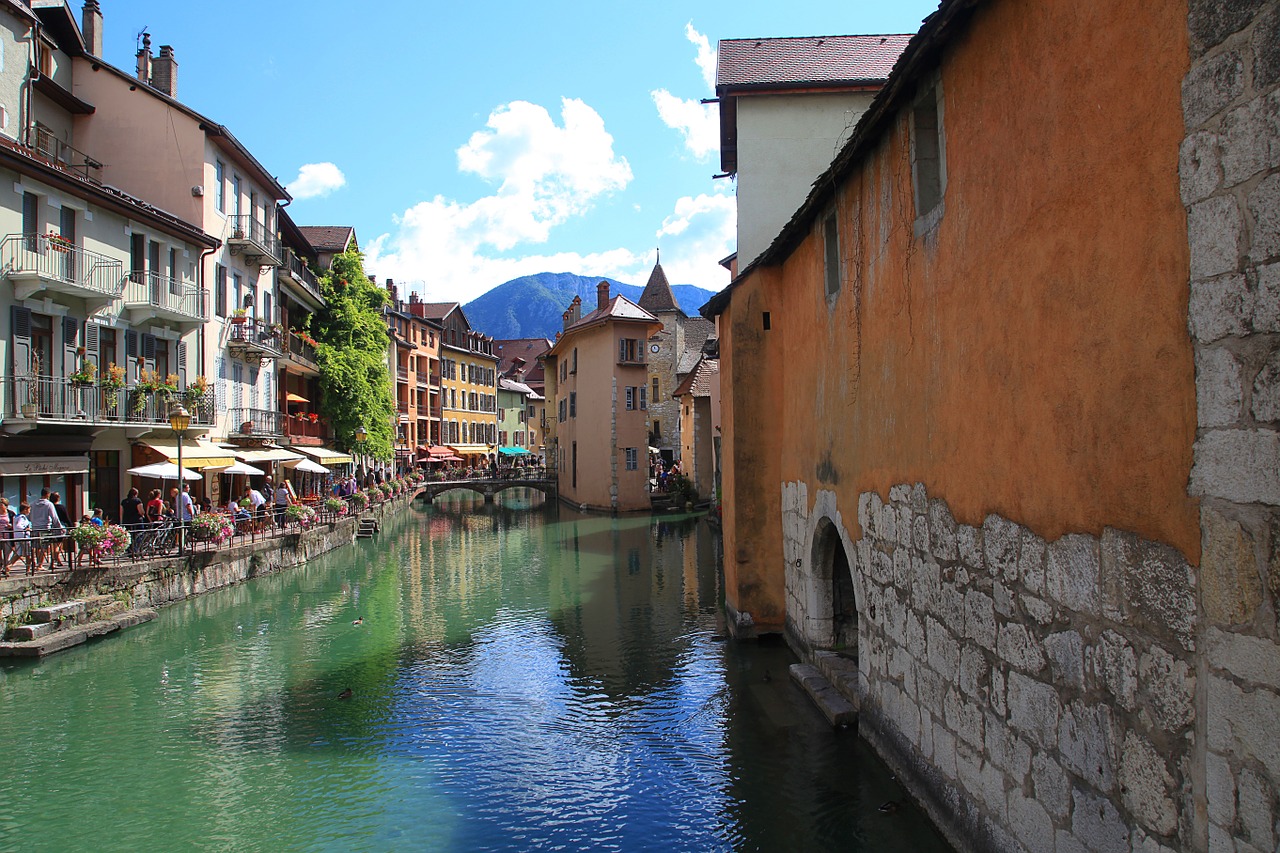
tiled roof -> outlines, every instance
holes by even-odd
[[[804,85],[830,85],[860,82],[884,82],[912,35],[860,35],[743,39],[726,39],[719,42],[716,89],[757,88]]]
[[[535,384],[542,379],[542,371],[537,359],[551,349],[551,342],[545,338],[494,340],[494,353],[500,357],[499,373],[504,374],[510,372],[514,365],[515,359],[523,359],[523,368],[526,383],[532,380]]]
[[[605,308],[595,310],[584,316],[580,320],[569,327],[570,330],[606,319],[635,320],[658,322],[658,318],[625,297],[620,295],[612,298]]]
[[[423,306],[424,318],[440,321],[454,310],[460,307],[460,302],[456,302],[432,303],[419,303]]]
[[[700,349],[687,351],[681,354],[677,367],[677,375],[683,375],[688,374],[694,370],[702,356]]]
[[[355,239],[354,228],[350,226],[299,226],[299,230],[314,249],[321,252],[329,252],[340,253],[346,251],[349,244],[354,243]]]
[[[527,396],[535,394],[527,385],[503,377],[499,381],[499,386],[501,389],[511,391]]]
[[[676,398],[687,395],[691,395],[695,397],[711,397],[711,388],[712,378],[719,373],[719,361],[703,359],[696,367],[678,386],[673,392],[672,396]]]
[[[638,301],[639,306],[652,313],[681,310],[676,300],[660,263],[655,263],[649,279]]]

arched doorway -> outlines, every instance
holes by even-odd
[[[822,518],[814,534],[812,561],[822,601],[829,606],[830,626],[829,638],[816,638],[820,642],[825,639],[833,650],[856,655],[858,646],[858,610],[850,563],[837,528],[828,518]]]

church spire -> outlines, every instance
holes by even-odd
[[[639,299],[638,305],[651,313],[676,311],[682,313],[665,274],[658,259],[655,264],[648,281]]]

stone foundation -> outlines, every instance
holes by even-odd
[[[94,595],[124,595],[132,608],[156,607],[243,582],[256,577],[300,566],[312,559],[354,541],[357,517],[350,516],[336,522],[317,525],[307,531],[234,546],[223,550],[200,552],[185,558],[128,563],[53,575],[17,576],[0,581],[0,617],[10,623],[20,623],[28,610]],[[410,500],[402,496],[363,511],[362,516],[380,518],[404,508]]]
[[[1171,547],[1108,528],[1101,537],[1070,534],[1050,543],[1010,520],[991,514],[979,528],[956,523],[945,501],[930,498],[921,484],[891,488],[887,504],[876,493],[861,494],[857,513],[863,537],[852,541],[833,492],[819,491],[810,508],[807,485],[793,482],[783,488],[784,555],[787,561],[788,635],[810,659],[834,637],[832,567],[837,543],[846,555],[853,582],[857,628],[857,683],[861,732],[901,774],[956,846],[969,849],[1086,851],[1187,849],[1194,846],[1197,601],[1196,574],[1183,556]],[[1221,701],[1253,701],[1224,691]]]

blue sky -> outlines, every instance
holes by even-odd
[[[717,261],[733,251],[733,182],[711,179],[719,170],[715,112],[697,101],[713,95],[715,45],[721,38],[915,32],[937,0],[881,2],[579,4],[402,0],[356,3],[321,0],[220,0],[210,3],[167,0],[103,0],[106,60],[132,70],[139,32],[146,26],[154,49],[173,44],[179,67],[178,97],[228,127],[295,196],[289,212],[300,225],[354,225],[370,272],[410,284],[431,301],[467,301],[512,278],[541,271],[604,275],[643,285],[659,247],[669,280],[719,290],[729,279]]]

